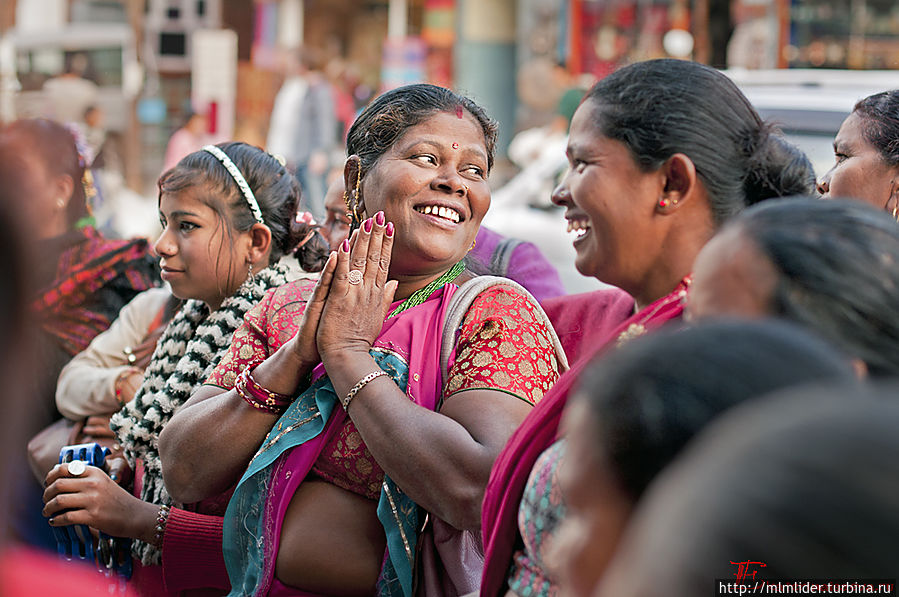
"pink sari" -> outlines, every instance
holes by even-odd
[[[482,535],[485,553],[485,563],[480,592],[481,597],[494,597],[504,592],[515,546],[519,539],[517,521],[518,510],[526,482],[538,457],[558,439],[559,424],[570,393],[580,379],[581,372],[592,363],[593,358],[607,349],[682,316],[685,298],[691,280],[688,276],[671,293],[651,304],[623,322],[590,350],[585,350],[582,357],[566,372],[562,375],[547,395],[531,412],[512,436],[493,466],[486,490],[482,511]]]
[[[275,578],[274,570],[285,514],[294,494],[309,472],[329,438],[341,429],[347,415],[337,404],[337,398],[321,364],[313,372],[314,383],[291,406],[273,428],[238,485],[225,517],[224,536],[225,558],[232,584],[232,595],[310,595],[279,583]],[[449,283],[423,303],[386,321],[372,351],[375,360],[405,392],[411,401],[434,411],[441,395],[440,363],[441,334],[449,302],[457,287]],[[419,519],[418,507],[388,477],[384,482],[377,512],[387,535],[388,551],[378,589],[380,595],[411,594]]]

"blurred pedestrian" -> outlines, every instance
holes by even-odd
[[[180,160],[189,154],[199,150],[205,145],[211,142],[211,137],[209,133],[209,121],[206,113],[190,110],[187,114],[183,125],[174,132],[168,142],[165,153],[163,168],[163,173],[175,166]]]
[[[42,89],[49,104],[49,112],[45,115],[62,123],[80,123],[88,107],[97,103],[99,96],[99,88],[96,83],[86,76],[90,65],[87,55],[79,52],[66,56],[65,68],[63,73],[44,82]]]
[[[331,86],[321,69],[324,65],[321,53],[316,48],[306,47],[289,56],[286,79],[276,96],[271,118],[266,146],[269,151],[286,159],[288,166],[294,170],[300,183],[303,196],[301,208],[312,213],[316,221],[323,221],[325,216],[324,201],[327,185],[326,180],[330,152],[335,148],[337,136],[337,120],[335,114],[335,102]]]

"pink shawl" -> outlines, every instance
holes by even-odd
[[[537,459],[557,438],[560,420],[570,393],[579,380],[581,372],[591,364],[595,356],[614,344],[615,340],[625,340],[661,325],[682,315],[684,298],[690,281],[689,276],[671,293],[651,304],[616,327],[593,346],[593,350],[584,350],[583,355],[557,382],[511,437],[493,466],[486,490],[482,511],[482,535],[485,553],[485,564],[480,593],[481,597],[494,597],[504,592],[514,550],[519,536],[517,524],[518,509],[526,482]]]

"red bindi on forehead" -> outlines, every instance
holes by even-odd
[[[462,119],[463,117],[463,108],[461,105],[457,105],[455,113],[456,113],[457,118]]]

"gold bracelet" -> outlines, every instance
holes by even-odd
[[[154,536],[153,545],[159,548],[162,548],[163,539],[167,525],[168,519],[170,512],[170,505],[161,505],[157,513],[156,522],[154,529]]]
[[[368,374],[358,381],[348,392],[345,398],[341,402],[344,409],[347,410],[350,403],[357,393],[363,389],[368,383],[381,376],[387,376],[386,372],[382,370],[376,371]]]

